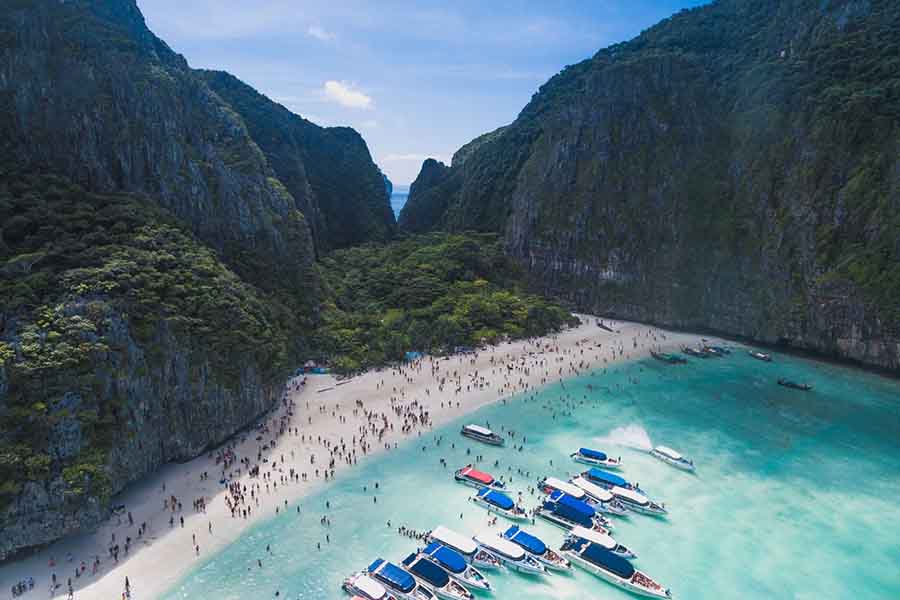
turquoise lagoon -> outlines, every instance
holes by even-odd
[[[624,475],[670,507],[670,517],[664,520],[638,515],[616,520],[613,535],[638,553],[635,565],[671,589],[674,597],[693,600],[729,598],[900,598],[900,382],[843,367],[778,355],[772,364],[757,362],[740,350],[730,357],[674,366],[641,360],[546,387],[537,392],[486,408],[465,419],[508,428],[528,436],[523,451],[491,448],[460,439],[456,422],[360,464],[302,503],[301,515],[292,510],[254,527],[235,543],[200,564],[164,596],[168,599],[199,598],[279,598],[341,598],[341,579],[381,556],[399,563],[418,543],[397,533],[400,524],[422,531],[441,523],[470,534],[486,527],[486,513],[466,500],[473,490],[452,482],[452,470],[481,454],[485,471],[512,476],[512,489],[523,490],[527,507],[539,502],[526,491],[540,475],[565,475],[581,469],[566,456],[580,445],[599,447],[624,458]],[[580,570],[572,575],[552,575],[541,580],[510,573],[490,573],[497,598],[613,599],[633,597]],[[697,475],[682,473],[637,449],[650,440],[680,449],[697,463]],[[785,389],[774,383],[780,375],[815,384],[811,394]],[[556,547],[563,532],[539,520],[531,529]],[[334,523],[327,529],[318,521],[326,512]],[[373,503],[374,482],[381,484]]]

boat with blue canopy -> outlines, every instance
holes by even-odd
[[[434,593],[426,587],[418,583],[412,575],[400,567],[380,558],[369,565],[366,572],[374,579],[384,586],[391,593],[400,599],[413,600],[434,600]]]
[[[589,500],[593,500],[595,508],[600,511],[619,516],[626,516],[628,512],[627,508],[619,502],[609,490],[590,481],[581,475],[572,479],[570,483],[582,490],[586,495]]]
[[[512,520],[521,521],[530,520],[526,510],[518,505],[508,496],[502,492],[488,488],[483,488],[469,499],[479,505],[485,508],[490,512],[500,515]]]
[[[485,591],[491,591],[492,587],[488,579],[476,568],[468,563],[463,556],[454,550],[436,542],[432,542],[425,547],[421,554],[427,557],[447,572],[449,576],[455,579],[470,589]]]
[[[615,469],[621,468],[622,464],[621,457],[612,457],[601,451],[587,448],[581,448],[576,452],[572,453],[570,456],[574,461],[585,464]]]
[[[525,551],[544,564],[548,569],[565,572],[571,569],[569,561],[551,549],[539,538],[529,533],[514,524],[506,530],[502,535],[502,537],[522,547]]]
[[[582,474],[582,476],[599,485],[608,489],[616,486],[631,489],[636,489],[636,487],[620,476],[597,468],[592,468]]]
[[[499,536],[496,532],[489,530],[476,535],[473,539],[481,547],[498,557],[504,565],[513,570],[526,574],[541,575],[546,573],[546,569],[542,563],[528,553],[521,547]]]
[[[410,553],[402,562],[403,568],[415,578],[417,582],[429,588],[440,597],[446,600],[472,600],[472,593],[465,587],[454,579],[452,579],[446,571],[426,557],[417,553]]]
[[[388,592],[386,588],[380,583],[371,578],[366,572],[359,572],[345,579],[342,584],[342,589],[352,596],[362,598],[366,600],[396,600],[395,596]]]
[[[586,539],[577,537],[569,537],[560,548],[560,552],[568,558],[576,565],[620,588],[639,595],[661,599],[668,599],[672,597],[671,592],[644,573],[638,570],[627,560],[617,555],[603,547]]]
[[[608,521],[596,512],[594,508],[585,502],[572,497],[562,492],[554,491],[546,497],[542,504],[537,510],[537,514],[554,525],[569,530],[576,526],[580,526],[590,529],[594,529],[603,533],[608,533]]]
[[[430,542],[436,542],[457,552],[469,563],[479,568],[496,569],[501,568],[501,562],[497,557],[481,548],[470,538],[456,532],[444,526],[439,526],[426,534],[426,539]]]

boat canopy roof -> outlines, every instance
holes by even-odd
[[[466,569],[467,563],[461,554],[437,542],[432,542],[425,548],[424,553],[432,558],[445,568],[453,573],[458,574],[463,573]]]
[[[613,494],[607,489],[593,483],[584,477],[580,476],[572,480],[572,483],[584,491],[584,492],[602,502],[609,502],[614,498]]]
[[[404,562],[409,572],[424,580],[428,583],[438,588],[443,588],[449,583],[449,577],[446,572],[434,563],[424,558],[419,557],[414,553],[409,555]]]
[[[596,468],[592,468],[586,472],[586,476],[590,479],[607,483],[614,486],[627,487],[628,483],[625,479],[617,475]]]
[[[645,506],[649,504],[649,499],[641,493],[634,490],[618,487],[613,487],[611,491],[612,491],[614,495],[627,500],[633,503]]]
[[[511,510],[516,505],[506,494],[487,488],[483,488],[477,492],[477,496],[491,504],[496,506],[504,510]]]
[[[470,466],[465,466],[461,471],[461,475],[482,483],[488,485],[494,482],[494,478],[487,473],[475,469]]]
[[[591,506],[584,502],[557,491],[550,495],[550,502],[554,514],[584,526],[589,527],[593,524],[593,519],[595,512]]]
[[[505,538],[523,547],[531,553],[535,555],[541,556],[547,551],[547,547],[545,543],[537,537],[526,532],[517,526],[513,525],[504,534]]]
[[[488,530],[476,535],[474,540],[489,550],[500,554],[510,559],[517,561],[522,560],[525,555],[524,549],[516,544],[502,538],[494,531]]]
[[[589,561],[622,578],[630,580],[635,572],[634,566],[627,560],[596,544],[586,541],[584,541],[585,546],[581,552],[581,556]]]
[[[585,540],[603,547],[609,550],[613,550],[618,544],[612,537],[595,530],[579,526],[575,526],[571,531],[572,536]]]
[[[665,446],[658,446],[654,449],[658,452],[665,455],[674,460],[683,460],[683,456],[672,448]]]
[[[391,563],[385,561],[379,558],[374,561],[369,567],[369,572],[374,574],[380,580],[405,593],[412,591],[415,587],[415,580],[411,575],[399,567]]]
[[[431,532],[431,537],[442,544],[458,551],[465,555],[473,555],[477,550],[477,545],[471,539],[466,537],[443,526],[439,526]]]
[[[387,591],[382,585],[365,574],[359,574],[353,578],[352,583],[353,586],[365,594],[367,598],[374,600],[379,600],[383,598],[387,595]]]
[[[605,460],[608,458],[606,454],[600,451],[587,448],[579,448],[579,454],[589,458],[600,460]]]
[[[474,424],[469,424],[464,426],[464,430],[465,429],[471,432],[486,436],[490,436],[494,434],[490,429]]]
[[[553,489],[561,491],[568,495],[580,499],[584,497],[585,492],[577,486],[554,477],[548,477],[544,479],[544,485]]]

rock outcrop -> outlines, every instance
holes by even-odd
[[[430,184],[413,192],[399,222],[410,229],[491,230],[504,233],[507,250],[527,268],[536,287],[589,311],[687,328],[710,330],[818,352],[892,370],[900,369],[900,81],[895,55],[900,45],[900,5],[889,1],[721,0],[710,5],[677,14],[629,41],[600,51],[591,59],[565,69],[544,85],[511,125],[480,139],[436,179],[423,172]]]

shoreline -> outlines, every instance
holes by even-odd
[[[337,471],[355,465],[357,460],[390,450],[398,444],[501,399],[622,362],[648,357],[651,349],[669,350],[699,341],[701,334],[673,331],[635,322],[605,320],[615,331],[606,331],[595,324],[597,317],[579,314],[581,325],[541,338],[500,343],[469,354],[429,357],[399,368],[381,368],[340,382],[330,375],[310,375],[298,390],[299,377],[288,382],[285,399],[258,421],[235,435],[221,447],[185,463],[164,465],[155,473],[127,488],[113,500],[113,505],[125,505],[126,512],[114,515],[92,533],[61,540],[23,559],[0,566],[0,589],[9,590],[17,581],[34,576],[35,588],[21,598],[49,597],[53,572],[59,584],[51,598],[67,598],[70,577],[77,598],[121,599],[128,576],[133,597],[146,600],[164,595],[188,572],[212,554],[238,539],[251,526],[284,510],[299,508],[302,499],[331,481]],[[115,562],[108,548],[123,544],[131,537],[131,548]],[[215,458],[230,450],[239,461],[224,466]],[[88,568],[79,578],[73,575],[83,560]],[[167,502],[174,495],[182,507],[174,511]],[[95,556],[101,561],[97,574],[91,574]],[[261,474],[252,478],[247,471],[256,466]],[[192,510],[194,501],[202,501],[204,510]],[[222,476],[237,489],[220,483]]]

